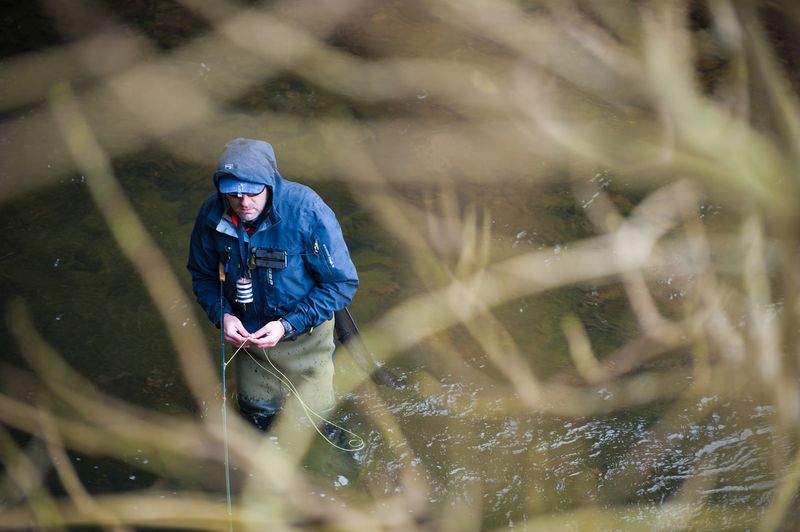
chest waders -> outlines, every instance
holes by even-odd
[[[261,430],[266,430],[286,403],[287,415],[301,416],[303,411],[280,380],[265,369],[274,364],[295,386],[308,407],[321,414],[332,409],[336,405],[333,386],[334,368],[333,355],[335,347],[334,340],[334,320],[329,320],[291,340],[279,342],[275,347],[264,350],[247,348],[254,359],[246,355],[237,357],[236,368],[237,398],[242,415]]]

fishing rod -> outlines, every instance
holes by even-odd
[[[224,286],[228,265],[220,262],[219,267],[220,295],[219,325],[220,329],[221,367],[222,395],[222,409],[224,452],[225,471],[227,506],[227,510],[229,518],[229,529],[233,532],[232,509],[232,505],[229,456],[227,422],[227,401],[226,378],[226,367],[224,319]]]
[[[367,348],[348,306],[334,313],[336,334],[341,344],[347,348],[354,360],[364,371],[368,373],[376,384],[381,384],[396,390],[400,390],[404,388],[402,380],[376,361],[373,354]]]

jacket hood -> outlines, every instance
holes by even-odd
[[[233,140],[228,143],[218,161],[217,171],[212,175],[215,188],[219,191],[219,181],[222,176],[231,175],[242,181],[264,184],[272,189],[278,178],[277,164],[273,148],[270,144],[264,141],[244,138],[240,137]]]

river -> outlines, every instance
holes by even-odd
[[[639,404],[576,416],[527,408],[481,337],[476,319],[427,335],[385,360],[386,367],[404,381],[401,390],[349,385],[356,368],[346,352],[337,355],[337,383],[342,390],[334,419],[364,439],[365,447],[349,456],[317,440],[303,462],[319,483],[319,496],[355,501],[364,496],[391,512],[399,492],[414,486],[425,500],[407,503],[421,524],[440,518],[453,529],[525,529],[558,524],[563,529],[585,529],[593,518],[599,528],[649,529],[656,522],[660,528],[743,529],[756,525],[772,501],[793,445],[779,425],[774,404],[757,391],[732,398],[697,387],[693,371],[674,371],[677,393]],[[35,381],[27,374],[8,304],[21,301],[31,313],[36,330],[69,364],[105,392],[130,403],[183,419],[202,419],[208,412],[194,403],[162,321],[135,270],[126,259],[89,194],[86,174],[69,170],[48,184],[5,200],[0,206],[4,246],[0,252],[0,289],[4,307],[2,392],[33,404],[38,397]],[[487,259],[490,264],[534,252],[550,255],[555,268],[562,253],[597,232],[586,213],[594,195],[577,199],[568,185],[512,177],[498,187],[494,181],[402,182],[375,190],[396,199],[409,231],[428,243],[417,255],[365,200],[364,182],[336,172],[302,174],[301,153],[313,153],[317,142],[281,124],[262,130],[276,146],[280,167],[283,148],[290,152],[287,177],[312,185],[338,215],[362,284],[350,309],[363,330],[369,329],[403,303],[442,286],[472,241],[466,230],[473,207],[488,228]],[[576,379],[563,329],[565,315],[578,316],[596,352],[604,356],[635,336],[638,325],[620,282],[590,281],[513,298],[492,310],[514,348],[538,379],[574,383]],[[221,147],[189,158],[153,142],[114,157],[114,174],[188,295],[192,291],[185,267],[189,236],[199,204],[211,191],[211,174]],[[313,119],[355,113],[368,121],[384,114],[439,116],[445,114],[420,93],[385,110],[367,102],[361,108],[288,75],[247,93],[234,103],[239,113],[271,111]],[[97,495],[168,486],[178,492],[187,485],[149,465],[160,459],[134,447],[111,457],[76,451],[68,455],[87,490]],[[140,28],[162,37],[164,47],[175,46],[198,35],[195,26],[178,32],[179,16],[163,6],[127,14]],[[614,176],[602,172],[587,176],[584,185],[596,193],[611,190],[620,206],[631,208],[641,193],[616,189]],[[192,304],[173,311],[186,317],[182,326],[200,331],[218,357],[217,331]],[[640,371],[691,368],[686,352],[643,364]],[[668,305],[679,306],[685,295],[667,274],[658,285]],[[613,398],[613,389],[591,388],[597,406]],[[375,421],[388,416],[402,437],[392,438]],[[709,202],[703,217],[711,224],[725,213]],[[375,18],[376,24],[396,14],[389,7]],[[0,503],[14,501],[10,491],[0,492]],[[440,261],[438,268],[424,266],[431,255]],[[222,469],[210,467],[205,472],[221,479]],[[20,441],[35,447],[35,441],[15,432]],[[194,70],[213,72],[204,62]]]

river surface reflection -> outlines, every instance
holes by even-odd
[[[408,430],[410,447],[393,456],[381,447],[386,443],[373,432],[364,453],[361,480],[387,495],[396,489],[398,477],[409,462],[430,487],[431,503],[457,507],[482,506],[493,526],[524,527],[535,516],[586,505],[613,508],[621,496],[642,513],[630,512],[623,520],[643,524],[651,523],[653,508],[660,508],[692,482],[695,518],[708,510],[714,515],[723,509],[718,529],[736,529],[747,526],[770,502],[776,482],[773,460],[778,447],[788,451],[788,443],[773,433],[773,408],[744,400],[737,404],[721,403],[716,397],[701,397],[693,404],[650,407],[601,417],[562,418],[539,415],[478,420],[451,405],[481,400],[481,390],[466,382],[443,382],[440,394],[424,396],[414,389],[388,406]]]

